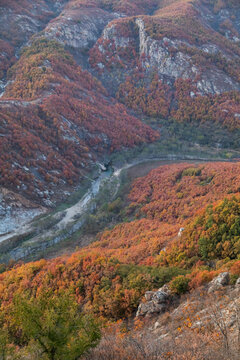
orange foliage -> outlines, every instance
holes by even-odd
[[[160,2],[158,10],[154,12],[154,16],[143,16],[145,31],[152,39],[158,40],[166,52],[168,57],[174,59],[176,53],[182,53],[189,56],[189,62],[198,68],[197,73],[189,78],[166,79],[164,75],[155,75],[153,81],[150,81],[155,70],[148,62],[145,54],[139,52],[138,43],[139,30],[136,25],[134,17],[115,20],[110,24],[112,35],[108,38],[101,37],[90,51],[90,64],[101,76],[107,76],[107,72],[113,72],[118,79],[117,99],[136,111],[154,117],[173,118],[180,122],[195,122],[199,123],[210,122],[219,124],[232,130],[240,128],[239,114],[240,110],[240,99],[238,91],[227,92],[219,95],[203,94],[197,87],[198,82],[206,71],[220,71],[226,74],[235,82],[239,82],[240,64],[239,60],[240,52],[238,45],[224,36],[225,32],[217,31],[213,28],[206,26],[199,7],[203,1],[208,8],[211,4],[202,0],[177,0]],[[215,54],[201,48],[207,44],[214,44],[218,50]],[[231,34],[238,33],[231,24]],[[178,40],[178,44],[172,45],[171,40]],[[227,57],[221,54],[228,54]]]
[[[113,258],[104,256],[103,254],[91,252],[84,254],[80,252],[75,254],[68,258],[60,258],[49,261],[44,260],[19,266],[11,270],[0,275],[0,298],[2,309],[7,309],[11,302],[14,295],[28,292],[32,295],[38,296],[47,289],[51,288],[53,295],[65,289],[70,289],[75,295],[79,303],[87,310],[106,318],[117,319],[130,315],[137,307],[140,299],[146,290],[162,285],[164,281],[169,281],[176,272],[176,269],[169,275],[163,275],[159,280],[159,275],[162,271],[151,273],[151,269],[144,267],[139,267],[131,265],[125,265]]]
[[[152,117],[158,117],[160,116],[166,118],[169,116],[172,97],[172,93],[169,86],[165,84],[155,75],[149,86],[146,86],[142,80],[136,82],[136,78],[140,78],[140,73],[136,76],[127,78],[125,82],[121,84],[116,95],[118,100],[122,102],[127,106],[133,109],[138,112],[141,111],[146,114]]]
[[[98,249],[108,254],[116,257],[126,263],[142,264],[149,265],[154,262],[154,258],[164,247],[168,243],[176,236],[179,226],[175,225],[171,225],[154,220],[143,219],[117,225],[113,230],[104,231],[103,234],[99,235],[99,241],[96,242],[89,248]]]
[[[240,194],[240,163],[226,163],[216,162],[214,163],[197,164],[195,165],[183,164],[167,165],[151,171],[146,177],[137,179],[133,184],[129,197],[133,204],[141,205],[140,213],[145,215],[149,218],[163,221],[171,223],[181,223],[186,219],[197,213],[197,211],[209,204],[232,194]]]
[[[56,293],[67,288],[73,291],[79,303],[86,309],[104,318],[117,319],[130,315],[136,310],[139,300],[146,290],[155,289],[179,275],[186,275],[176,278],[186,283],[192,289],[204,285],[220,272],[228,269],[233,276],[239,275],[239,261],[235,250],[239,250],[239,227],[240,201],[235,198],[224,200],[211,207],[204,208],[207,204],[231,196],[230,191],[239,195],[240,181],[239,163],[206,163],[197,165],[183,164],[166,165],[152,171],[149,175],[134,181],[130,197],[133,202],[130,206],[133,210],[135,205],[143,205],[140,214],[146,214],[147,218],[121,224],[100,234],[96,242],[68,257],[63,257],[47,261],[43,260],[23,265],[18,265],[0,275],[0,301],[6,310],[14,294],[28,291],[36,296],[49,287]],[[207,267],[206,257],[218,263],[217,270]],[[177,234],[180,224],[186,228],[179,238]],[[205,245],[211,246],[217,243],[209,253],[205,254]],[[198,240],[203,237],[207,239],[206,244]],[[177,267],[189,268],[188,272]],[[229,235],[233,241],[229,245]],[[162,265],[169,265],[168,269]]]

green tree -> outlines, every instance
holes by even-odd
[[[0,359],[3,360],[10,359],[10,355],[12,355],[14,348],[10,342],[9,335],[9,333],[6,325],[4,322],[4,315],[2,311],[0,313]]]
[[[58,360],[76,360],[90,348],[96,346],[100,339],[100,331],[99,327],[91,317],[83,314],[80,310],[75,298],[69,294],[63,294],[51,295],[44,293],[36,298],[22,298],[15,296],[12,306],[11,312],[12,324],[12,332],[15,342],[23,346],[27,345],[30,352],[32,348],[38,349],[41,359]]]
[[[183,275],[179,275],[172,280],[169,285],[172,292],[173,292],[180,295],[185,293],[187,292],[189,288],[189,284],[190,280],[184,276]]]
[[[5,360],[8,354],[8,342],[7,331],[2,327],[2,323],[1,325],[0,332],[0,358],[1,360]]]

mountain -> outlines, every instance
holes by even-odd
[[[0,0],[0,263],[0,359],[90,360],[238,360],[240,353],[240,302],[240,162],[240,3],[236,0]]]
[[[96,162],[113,151],[157,140],[161,131],[163,118],[171,122],[189,123],[195,126],[211,124],[213,130],[222,127],[230,140],[232,130],[235,134],[233,146],[238,147],[239,116],[239,43],[240,39],[238,22],[240,10],[237,2],[211,1],[125,1],[121,2],[115,1],[15,1],[1,2],[1,82],[2,86],[1,109],[1,156],[0,161],[1,185],[47,207],[64,198],[64,191],[77,184]],[[224,147],[224,141],[220,134],[217,146]],[[146,115],[151,121],[144,125],[142,120]],[[154,118],[154,131],[149,126]]]

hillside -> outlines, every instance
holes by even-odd
[[[0,0],[0,360],[187,360],[238,360],[240,355],[240,132],[240,0]]]
[[[61,297],[62,291],[69,291],[87,312],[96,315],[104,321],[108,320],[115,321],[135,314],[141,298],[146,291],[154,290],[170,282],[170,288],[178,294],[191,290],[193,294],[200,287],[204,286],[220,273],[229,271],[231,284],[235,283],[240,274],[239,259],[239,234],[240,202],[239,184],[240,180],[239,163],[207,163],[205,164],[181,164],[161,166],[146,176],[135,181],[129,195],[129,205],[121,210],[130,215],[135,213],[136,217],[144,217],[117,226],[98,235],[98,241],[69,256],[65,256],[50,260],[41,260],[23,265],[18,264],[8,271],[3,266],[0,278],[0,298],[3,314],[11,308],[13,296],[24,294],[37,297],[43,295],[51,289],[48,295],[50,299],[57,294]],[[179,236],[179,227],[185,227]],[[179,303],[179,299],[175,298],[175,307]],[[163,211],[162,205],[170,211]]]
[[[227,6],[224,2],[216,1],[181,1],[163,2],[159,1],[159,9],[150,16],[133,17],[115,20],[106,27],[102,36],[90,52],[90,63],[98,72],[103,81],[106,77],[116,91],[117,98],[132,108],[152,117],[174,117],[177,121],[198,122],[219,122],[223,125],[234,129],[239,127],[238,118],[239,101],[238,97],[239,83],[238,75],[239,71],[239,30],[237,22],[239,11],[238,4]],[[112,71],[116,76],[111,77]]]
[[[192,1],[106,1],[102,0],[84,1],[20,1],[1,2],[0,13],[0,57],[0,83],[2,91],[0,100],[1,130],[0,185],[32,201],[32,209],[26,210],[31,218],[37,205],[53,207],[68,196],[69,190],[72,191],[93,168],[97,161],[107,159],[113,152],[157,140],[161,142],[161,130],[168,137],[170,145],[174,137],[181,144],[186,142],[194,146],[205,144],[221,149],[225,147],[239,149],[239,24],[240,9],[237,2],[211,1],[196,0]],[[192,124],[197,134],[191,139],[185,130],[178,130],[178,124]],[[208,133],[216,131],[217,136],[211,138]]]

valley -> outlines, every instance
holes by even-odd
[[[239,0],[0,0],[0,360],[239,360],[240,354],[240,6]]]
[[[16,230],[0,236],[0,252],[3,254],[0,258],[0,262],[36,259],[43,257],[48,257],[49,249],[53,256],[58,256],[57,250],[54,254],[54,245],[61,243],[64,250],[64,241],[70,239],[76,232],[80,238],[72,249],[73,252],[76,246],[85,246],[89,244],[85,241],[82,245],[81,237],[85,235],[78,232],[84,225],[91,213],[97,213],[98,209],[102,207],[105,202],[112,202],[120,196],[124,196],[127,194],[119,194],[119,187],[125,188],[127,183],[130,187],[131,182],[137,177],[145,175],[153,169],[165,164],[181,163],[182,161],[191,162],[207,161],[207,159],[199,158],[189,155],[184,156],[172,154],[161,158],[145,159],[141,159],[127,164],[120,168],[113,169],[112,166],[108,166],[105,171],[100,172],[100,174],[95,180],[91,180],[90,188],[86,192],[79,200],[75,199],[73,206],[59,205],[60,209],[64,206],[64,210],[55,210],[49,213],[45,216],[38,217],[23,225],[19,226]]]

